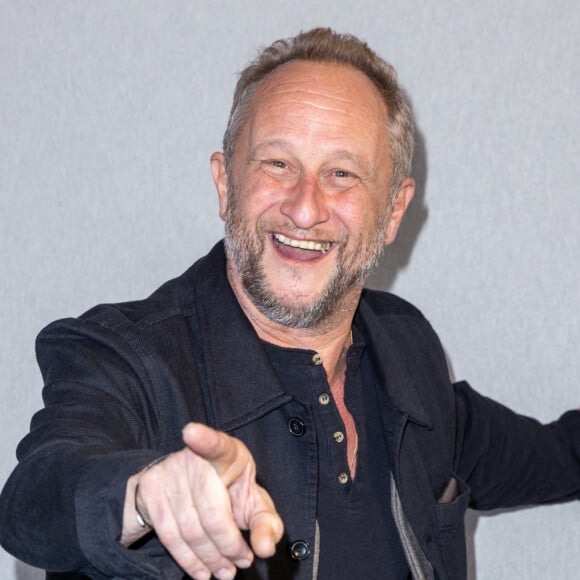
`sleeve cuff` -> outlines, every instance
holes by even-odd
[[[119,541],[121,533],[126,484],[129,477],[157,458],[161,453],[150,450],[133,450],[92,457],[83,468],[78,483],[75,499],[76,517],[79,545],[84,555],[91,565],[91,577],[134,579],[144,580],[163,579],[181,579],[184,575],[155,537],[141,543],[138,549],[125,548]],[[95,568],[100,575],[95,575]]]

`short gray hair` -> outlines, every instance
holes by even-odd
[[[250,63],[241,73],[235,89],[232,107],[223,140],[223,147],[227,168],[231,165],[236,140],[240,133],[246,120],[250,102],[257,88],[264,79],[278,67],[293,60],[300,60],[335,63],[352,67],[361,71],[372,81],[379,91],[387,108],[391,158],[392,162],[392,191],[394,195],[404,179],[410,175],[414,143],[414,128],[410,106],[399,84],[395,68],[370,49],[368,45],[353,35],[336,33],[329,28],[316,28],[291,38],[278,40],[260,52],[255,60]]]

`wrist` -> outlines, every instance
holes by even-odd
[[[139,514],[136,508],[137,502],[138,483],[141,472],[130,477],[127,481],[123,515],[122,531],[120,539],[120,543],[126,547],[131,545],[151,531],[151,527],[147,525],[146,516],[143,519],[143,513]],[[144,520],[145,526],[140,525],[139,517]]]

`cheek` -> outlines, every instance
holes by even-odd
[[[243,203],[246,215],[256,218],[267,217],[272,217],[280,213],[280,207],[285,197],[286,192],[282,186],[273,179],[265,177],[260,177],[248,182],[245,189],[242,194],[244,197]]]
[[[384,207],[377,203],[370,203],[367,198],[363,199],[344,200],[342,203],[338,202],[335,207],[335,214],[348,232],[350,237],[363,237],[368,234],[379,226],[381,220],[384,216]]]

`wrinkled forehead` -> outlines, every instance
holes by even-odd
[[[368,133],[369,138],[374,137],[384,139],[388,118],[387,108],[376,86],[364,73],[350,66],[335,63],[304,61],[292,61],[279,67],[264,79],[256,89],[249,104],[246,120],[246,129],[252,129],[275,121],[292,129],[297,122],[319,124],[338,125],[346,130],[357,127]]]

